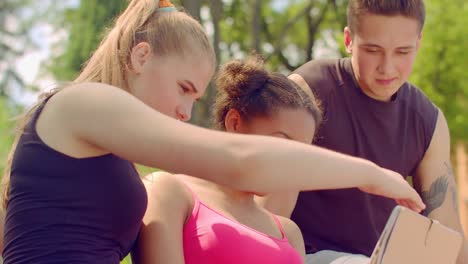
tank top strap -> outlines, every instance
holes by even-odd
[[[281,234],[283,239],[287,240],[287,236],[286,235],[282,224],[277,215],[273,214],[271,214],[277,225],[280,230]]]
[[[53,95],[47,95],[46,97],[34,111],[34,113],[33,113],[30,121],[29,124],[26,125],[29,126],[30,132],[34,133],[32,134],[37,134],[36,129],[36,125],[37,121],[45,106],[49,100]]]

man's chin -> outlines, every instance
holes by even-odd
[[[379,91],[378,93],[373,93],[373,97],[372,95],[371,97],[379,101],[389,102],[390,100],[391,102],[394,97],[394,96],[398,91],[400,87],[396,88],[396,87],[389,88],[391,87],[378,87],[378,89],[375,89]]]

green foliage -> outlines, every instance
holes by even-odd
[[[152,173],[153,172],[157,171],[158,169],[153,168],[144,166],[142,165],[138,165],[136,166],[137,170],[141,176],[144,176]]]
[[[466,26],[468,22],[468,2],[463,0],[444,1],[440,0],[426,1],[427,15],[427,19],[423,34],[422,43],[411,80],[423,90],[443,111],[447,119],[451,133],[452,138],[452,142],[468,139],[468,118],[466,114],[468,111],[468,74],[465,73],[468,66],[468,54],[465,49],[468,45],[468,34],[466,34]]]
[[[0,98],[0,157],[0,175],[3,175],[4,168],[7,160],[7,156],[10,150],[13,141],[14,135],[14,123],[12,120],[13,111],[11,107],[7,103],[7,98]]]
[[[249,26],[249,22],[247,19],[246,12],[250,5],[246,1],[234,0],[229,4],[225,4],[223,12],[225,15],[222,20],[220,24],[221,37],[223,44],[221,46],[225,45],[224,49],[222,54],[221,61],[225,61],[233,57],[239,56],[238,52],[248,50],[249,42],[248,35],[245,31]]]
[[[291,0],[286,4],[281,1],[262,1],[261,14],[253,14],[251,5],[248,1],[235,0],[224,3],[223,17],[220,28],[221,32],[222,62],[235,58],[244,56],[252,50],[251,42],[253,36],[249,33],[252,29],[251,24],[254,16],[261,16],[262,30],[257,37],[261,42],[261,50],[257,51],[267,59],[268,65],[272,70],[280,70],[291,71],[311,59],[315,46],[316,40],[322,37],[323,31],[332,32],[337,31],[341,32],[344,25],[337,17],[344,12],[347,4],[343,1],[319,1]]]
[[[123,260],[119,263],[121,264],[132,264],[131,258],[130,255],[128,256]]]
[[[31,25],[34,20],[35,16],[27,15],[24,12],[26,7],[30,4],[31,0],[2,0],[0,3],[0,96],[7,96],[9,87],[13,82],[20,86],[24,86],[24,81],[15,69],[14,60],[23,55],[25,48],[32,46],[32,43],[29,35],[27,34]]]
[[[308,39],[306,31],[307,23],[304,14],[306,7],[306,1],[291,1],[287,7],[283,9],[277,9],[266,6],[262,9],[262,16],[264,17],[265,39],[266,40],[264,46],[269,46],[273,49],[264,49],[261,53],[265,55],[268,59],[268,64],[272,70],[277,70],[281,68],[290,68],[284,64],[288,64],[299,65],[306,61],[307,55],[313,51],[306,49]]]
[[[124,0],[109,0],[105,1],[85,0],[81,0],[79,7],[75,9],[68,9],[65,13],[63,22],[69,33],[69,37],[63,54],[56,58],[50,66],[51,70],[57,79],[67,81],[73,80],[77,76],[83,65],[90,57],[92,53],[97,47],[101,40],[106,29],[110,25],[112,21],[127,5],[128,1]]]

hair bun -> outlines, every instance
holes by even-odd
[[[244,61],[236,60],[230,62],[224,65],[221,69],[217,79],[217,87],[220,92],[224,92],[231,98],[248,96],[263,88],[268,81],[269,77],[269,73],[264,69],[264,61],[258,56],[252,56]]]

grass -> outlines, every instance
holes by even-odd
[[[121,261],[121,264],[132,264],[131,258],[129,254],[125,259]]]

